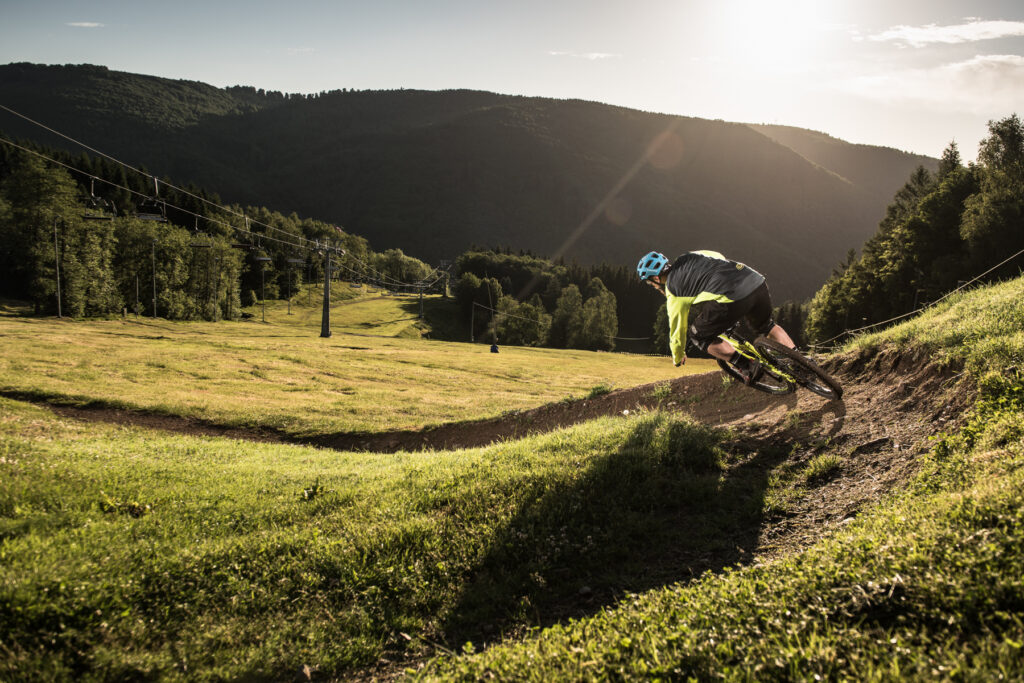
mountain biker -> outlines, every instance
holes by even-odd
[[[773,321],[771,300],[764,276],[744,264],[730,260],[716,251],[702,250],[685,253],[672,262],[661,253],[652,251],[640,259],[637,268],[639,278],[664,294],[667,300],[670,345],[674,363],[677,367],[686,362],[686,343],[688,330],[694,346],[716,358],[728,362],[738,369],[748,386],[761,375],[759,361],[740,355],[730,343],[717,337],[744,317],[757,333],[765,335],[790,348],[796,347],[784,329]]]

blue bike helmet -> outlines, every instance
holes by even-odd
[[[637,267],[637,273],[641,280],[645,281],[654,276],[660,275],[669,261],[667,257],[658,252],[652,251],[641,258]]]

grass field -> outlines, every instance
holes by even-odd
[[[956,297],[917,320],[855,343],[864,355],[895,347],[965,367],[980,391],[959,429],[939,436],[910,485],[804,552],[739,566],[721,562],[701,576],[680,575],[688,556],[729,558],[734,545],[753,542],[777,500],[808,493],[781,489],[835,474],[837,461],[817,457],[789,477],[771,476],[796,445],[776,438],[756,445],[674,413],[656,411],[601,419],[559,431],[477,449],[381,455],[193,437],[58,418],[43,407],[0,397],[0,680],[331,680],[383,672],[436,680],[770,680],[853,679],[1019,680],[1024,661],[1024,380],[1023,279]],[[381,429],[474,417],[589,392],[594,386],[666,379],[677,371],[666,359],[503,347],[497,357],[478,346],[339,332],[325,341],[307,323],[278,322],[279,309],[264,323],[173,324],[159,321],[62,321],[0,316],[0,385],[26,394],[125,405],[241,424],[272,424],[296,433],[344,429]],[[338,305],[355,311],[344,325],[387,319],[384,301]],[[337,410],[315,411],[327,394]]]
[[[416,299],[372,296],[337,303],[332,310],[332,337],[320,338],[320,310],[292,304],[293,315],[288,317],[283,301],[267,307],[267,323],[260,322],[262,310],[246,322],[180,323],[149,319],[82,321],[22,317],[10,305],[0,312],[0,389],[49,400],[129,408],[199,418],[230,426],[271,427],[294,435],[408,429],[486,417],[569,398],[585,396],[596,387],[626,387],[711,369],[706,360],[675,369],[668,358],[504,346],[494,355],[485,344],[449,343],[406,337],[417,319],[406,310]],[[429,304],[437,306],[444,304],[435,297]]]
[[[59,420],[44,410],[0,398],[0,472],[0,609],[7,632],[0,642],[0,677],[111,679],[149,677],[194,679],[291,678],[306,665],[334,674],[431,650],[436,642],[458,647],[485,625],[512,633],[586,586],[597,594],[672,579],[670,557],[675,546],[718,548],[738,525],[750,524],[759,514],[765,484],[756,472],[724,473],[734,461],[717,432],[677,417],[657,413],[633,418],[607,418],[581,427],[483,449],[383,456],[167,435],[143,430]],[[680,507],[700,512],[702,523],[680,528],[671,514]]]

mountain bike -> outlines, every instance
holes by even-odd
[[[738,323],[718,336],[732,344],[741,355],[758,360],[761,365],[761,376],[748,386],[768,394],[782,395],[792,393],[798,385],[829,400],[840,400],[843,394],[842,386],[822,368],[795,349],[791,349],[767,337],[756,337]],[[725,373],[737,381],[744,382],[744,377],[735,367],[723,360],[718,360],[718,364]]]

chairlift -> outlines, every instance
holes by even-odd
[[[137,205],[135,216],[142,220],[167,223],[166,212],[166,204],[162,201],[156,198],[150,197],[146,197]]]
[[[151,197],[146,197],[141,201],[137,207],[135,216],[140,219],[157,222],[167,222],[166,213],[166,203],[159,198],[159,183],[158,179],[154,177],[154,195]]]
[[[194,237],[189,246],[193,248],[212,248],[212,243],[209,239],[208,235],[204,233],[197,233]]]
[[[113,220],[116,215],[116,209],[113,202],[103,198],[97,197],[94,192],[94,184],[95,178],[91,178],[90,183],[90,194],[86,211],[82,218],[89,220]],[[110,212],[111,216],[105,213]]]

